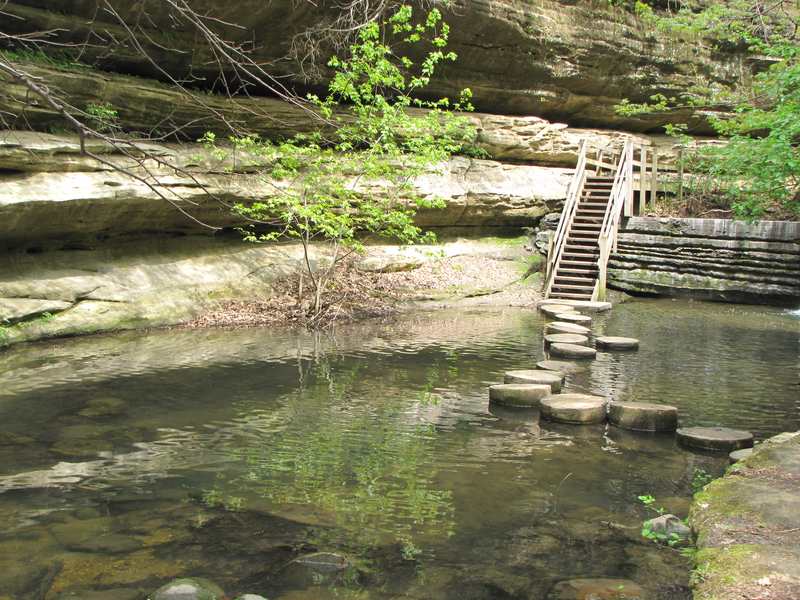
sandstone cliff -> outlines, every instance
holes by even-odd
[[[606,1],[583,2],[540,0],[520,3],[503,0],[457,0],[444,16],[451,27],[449,50],[455,51],[460,59],[445,68],[426,90],[432,97],[457,97],[462,88],[472,88],[476,110],[505,115],[532,115],[577,126],[651,132],[667,122],[689,122],[698,134],[709,132],[702,116],[686,112],[630,118],[617,117],[612,107],[625,97],[640,102],[657,93],[675,97],[695,85],[747,84],[752,67],[741,53],[712,52],[677,37],[658,33],[622,7]],[[132,3],[111,1],[119,17],[92,1],[54,0],[12,0],[4,5],[4,32],[20,35],[36,31],[55,31],[58,43],[80,45],[80,59],[108,71],[163,79],[166,73],[208,89],[219,80],[218,55],[169,3],[153,0]],[[298,66],[285,59],[288,41],[295,34],[327,17],[332,8],[328,4],[277,0],[271,2],[198,0],[191,5],[199,15],[209,15],[206,24],[234,45],[246,49],[255,63],[267,65],[270,75],[280,78],[276,85],[304,89],[292,74]],[[332,50],[323,48],[322,65]],[[255,87],[250,90],[258,95],[265,91]],[[135,48],[139,43],[147,58]]]

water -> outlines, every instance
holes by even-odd
[[[222,585],[231,597],[248,592],[271,598],[386,597],[405,595],[421,598],[546,598],[558,581],[571,578],[628,578],[644,586],[652,598],[678,598],[689,578],[685,559],[640,537],[639,523],[649,516],[637,496],[650,493],[668,510],[685,517],[697,470],[719,477],[727,464],[725,456],[682,449],[671,435],[643,434],[604,427],[539,424],[537,411],[504,410],[487,404],[487,387],[508,370],[533,367],[542,357],[544,319],[534,312],[512,307],[407,314],[402,321],[350,326],[326,334],[263,329],[137,332],[17,347],[0,355],[0,486],[0,598],[144,598],[161,584],[181,576],[205,576]],[[623,303],[595,321],[595,333],[640,338],[638,353],[603,353],[567,380],[566,391],[592,393],[615,399],[665,403],[678,406],[681,426],[719,425],[747,429],[760,438],[798,428],[799,316],[780,309],[659,300]],[[356,566],[322,571],[293,561],[312,552],[337,553]]]

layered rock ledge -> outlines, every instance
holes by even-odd
[[[758,446],[756,452],[735,465],[726,476],[713,482],[697,495],[688,522],[697,534],[697,554],[695,558],[697,578],[694,593],[695,600],[728,600],[732,598],[800,598],[800,432],[780,434]]]
[[[800,223],[768,221],[752,224],[719,219],[636,218],[627,219],[619,235],[618,248],[609,261],[608,287],[626,292],[673,296],[685,295],[700,299],[735,302],[797,306],[800,296]]]

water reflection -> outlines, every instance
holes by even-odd
[[[543,358],[544,320],[535,312],[503,308],[416,313],[402,320],[348,327],[326,334],[270,330],[136,332],[15,348],[2,354],[0,446],[0,568],[10,575],[0,585],[0,596],[34,594],[48,580],[41,597],[113,588],[137,599],[174,576],[205,575],[222,583],[231,596],[250,591],[270,598],[295,597],[300,589],[334,588],[337,594],[398,594],[437,598],[545,597],[556,582],[569,577],[628,577],[652,591],[687,575],[679,556],[664,556],[636,530],[645,513],[636,496],[651,493],[675,513],[685,512],[696,468],[719,476],[726,458],[678,448],[672,435],[631,432],[603,426],[571,426],[539,422],[537,411],[488,406],[487,385],[501,381],[504,371],[532,367]],[[669,301],[623,303],[595,320],[595,333],[640,338],[639,352],[603,353],[567,377],[566,390],[616,398],[678,405],[681,425],[720,425],[748,429],[760,437],[798,428],[797,394],[799,319],[785,310]],[[312,551],[345,552],[359,576],[319,580],[283,569],[300,554]]]

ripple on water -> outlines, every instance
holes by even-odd
[[[484,309],[411,314],[397,322],[355,325],[324,334],[267,330],[139,332],[8,350],[0,397],[4,411],[0,452],[5,470],[0,485],[22,487],[31,497],[28,508],[10,493],[0,493],[1,524],[0,559],[26,544],[11,524],[19,522],[45,540],[59,510],[114,511],[114,522],[134,524],[147,506],[149,523],[172,523],[171,556],[190,561],[201,551],[211,577],[242,579],[256,569],[238,551],[215,555],[210,517],[233,526],[256,515],[310,528],[281,544],[309,544],[331,551],[395,553],[397,574],[409,566],[443,581],[440,598],[455,598],[474,589],[520,594],[569,576],[616,576],[629,555],[653,550],[641,536],[609,532],[602,520],[636,526],[647,514],[636,496],[648,493],[676,504],[691,495],[696,471],[720,475],[727,459],[678,447],[673,436],[618,430],[606,425],[578,426],[539,422],[537,410],[508,410],[488,404],[488,384],[502,382],[504,371],[534,368],[543,357],[543,320],[534,310]],[[716,424],[752,430],[758,437],[797,427],[797,357],[800,318],[781,310],[666,301],[623,303],[594,321],[595,334],[640,338],[639,352],[603,352],[582,371],[567,375],[565,391],[678,406],[682,426]],[[76,438],[102,440],[103,455],[65,458],[50,451],[60,440]],[[88,582],[102,572],[105,587],[112,586],[108,555],[83,549],[80,567]],[[400,593],[417,594],[413,584],[381,570],[379,560],[369,579]],[[55,545],[48,555],[15,551],[14,560],[43,569],[68,549]],[[105,398],[119,399],[118,411],[86,410]],[[184,555],[179,540],[208,535]],[[273,598],[286,590],[246,589]],[[81,542],[83,548],[104,548],[102,540]],[[689,576],[674,569],[665,582]]]

